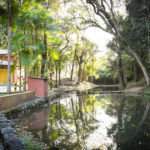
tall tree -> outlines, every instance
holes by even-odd
[[[8,1],[2,0],[0,3],[0,20],[3,20],[4,21],[4,25],[7,19],[8,28],[8,32],[7,36],[8,42],[8,76],[7,91],[9,93],[11,93],[11,67],[10,63],[11,49],[11,30],[12,22],[15,16],[18,14],[19,10],[20,6],[19,8],[19,3],[17,1],[13,0],[6,0]]]
[[[124,89],[126,87],[125,74],[123,64],[123,48],[119,47],[122,46],[118,44],[114,38],[113,40],[108,43],[107,46],[110,50],[114,51],[117,55],[117,59],[118,69],[116,70],[118,70],[120,85],[120,89]]]
[[[92,18],[90,14],[90,18],[84,18],[82,17],[84,26],[85,25],[92,26],[99,28],[108,33],[112,34],[118,41],[123,43],[126,47],[127,49],[133,56],[136,60],[140,67],[142,71],[146,81],[146,85],[149,86],[150,84],[150,79],[146,68],[141,60],[141,59],[134,49],[132,47],[128,41],[126,40],[122,34],[122,27],[120,23],[117,18],[118,18],[118,16],[115,11],[114,4],[114,0],[110,0],[108,1],[104,0],[98,1],[100,0],[86,0],[86,3],[90,4],[92,6],[95,13],[105,25],[105,26],[95,17]],[[85,7],[87,8],[86,5]]]

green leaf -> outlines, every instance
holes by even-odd
[[[53,139],[57,138],[58,134],[58,130],[55,130],[52,135],[52,138],[55,138]]]
[[[58,56],[56,52],[55,51],[51,49],[50,51],[51,55],[54,60],[58,60]]]
[[[37,45],[31,45],[28,47],[34,50],[39,50],[39,46]]]

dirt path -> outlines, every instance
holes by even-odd
[[[144,87],[133,87],[131,88],[123,91],[126,92],[133,93],[137,93],[142,90],[146,88]]]
[[[63,93],[76,93],[77,91],[81,91],[79,92],[84,91],[97,87],[100,87],[97,85],[93,84],[89,82],[82,82],[78,84],[73,84],[75,83],[71,84],[64,84],[60,86],[59,85],[56,89],[56,87],[52,88],[52,90],[49,89],[49,93],[48,91],[49,95],[50,95],[54,93],[58,93],[56,92]]]
[[[109,85],[96,85],[92,83],[88,82],[85,82],[85,81],[78,84],[77,85],[75,81],[70,81],[70,79],[66,78],[68,79],[63,79],[62,81],[62,85],[57,87],[57,88],[55,87],[51,90],[48,91],[49,95],[51,95],[58,92],[59,93],[76,93],[78,91],[83,92],[81,91],[85,91],[96,87],[109,87]],[[139,86],[135,87],[132,87],[124,90],[112,91],[115,93],[122,93],[130,95],[138,95],[138,94],[140,91],[145,89],[145,87]],[[116,86],[115,84],[114,86]]]

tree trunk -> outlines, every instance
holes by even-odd
[[[26,87],[27,79],[27,72],[26,63],[25,66],[25,71],[24,75],[25,77],[23,85],[24,83],[24,91],[26,91]],[[25,51],[26,44],[25,39],[24,42],[24,49]],[[26,35],[25,28],[24,30],[24,37]]]
[[[57,74],[58,70],[57,67],[57,63],[56,66],[56,80],[55,87],[57,87],[57,82],[58,78],[57,80]]]
[[[10,24],[11,24],[10,9],[10,4],[8,1],[8,76],[7,91],[9,93],[11,93],[11,66],[10,62],[11,50],[10,45],[11,47],[11,28]]]
[[[38,77],[39,75],[38,60],[36,63],[35,61],[35,65],[34,63],[36,69],[35,72],[35,76]],[[38,32],[36,28],[35,33],[35,42],[37,46],[38,44]],[[38,50],[36,50],[35,55],[38,56]]]
[[[136,62],[133,67],[133,79],[136,83],[138,81],[137,68]]]
[[[133,56],[134,56],[140,67],[143,73],[144,77],[146,81],[146,85],[149,86],[150,84],[150,79],[147,71],[140,58],[129,46],[128,49]]]
[[[19,89],[21,92],[21,88],[22,84],[21,79],[22,74],[21,73],[21,60],[20,51],[19,53],[19,57],[20,69],[20,82]]]
[[[24,87],[24,91],[26,91],[27,87],[26,89],[27,79],[27,69],[25,65],[25,76]]]
[[[128,70],[124,69],[124,79],[126,86],[128,82],[127,75],[127,71]]]
[[[51,91],[53,86],[52,81],[53,83],[52,78],[52,73],[50,73],[50,85]]]
[[[124,89],[126,86],[126,84],[124,78],[123,66],[122,59],[122,52],[118,50],[118,68],[120,83],[120,89]]]
[[[76,50],[75,48],[74,56],[72,64],[71,74],[70,79],[72,81],[74,69],[74,66],[76,54]]]
[[[78,76],[78,82],[79,84],[81,80],[82,70],[82,65],[83,64],[79,63],[79,67]]]
[[[44,40],[45,50],[43,54],[42,55],[42,59],[41,72],[41,78],[45,77],[44,76],[44,74],[46,63],[45,62],[47,59],[47,41],[46,28],[46,22],[45,20],[44,27]]]
[[[59,65],[59,85],[61,85],[61,67]]]
[[[126,46],[126,47],[128,50],[133,56],[137,62],[141,69],[143,73],[144,77],[146,81],[146,85],[149,86],[150,84],[150,79],[146,68],[143,64],[141,59],[135,51],[130,47],[128,43],[122,36],[118,34],[118,36],[119,40],[123,42]]]
[[[53,78],[52,80],[53,71],[52,60],[50,55],[50,51],[48,54],[49,54],[49,60],[48,67],[50,72],[49,75],[50,81],[50,85],[49,83],[51,90],[53,86]]]
[[[58,74],[59,78],[59,80],[58,78],[59,82],[58,84],[61,85],[61,65],[62,57],[61,55],[59,62],[59,68],[58,72],[59,76]]]
[[[123,38],[120,34],[119,32],[118,35],[115,36],[122,42],[123,42],[128,50],[133,56],[137,62],[141,69],[143,73],[144,77],[146,81],[146,86],[149,86],[150,84],[150,79],[146,68],[142,62],[141,58],[140,58],[136,52],[131,48],[126,40],[126,39]]]

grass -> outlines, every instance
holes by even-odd
[[[9,94],[0,94],[0,96],[7,96]]]
[[[145,94],[150,95],[150,87],[148,88],[147,88],[142,92]]]
[[[24,140],[26,150],[41,150],[40,146],[31,141],[24,138],[20,136],[20,138],[23,138]]]
[[[150,87],[148,87],[144,89],[139,92],[139,94],[150,95]]]
[[[26,139],[24,139],[25,144],[25,148],[28,150],[40,150],[40,146]]]
[[[22,92],[11,92],[10,94],[6,93],[0,93],[0,96],[7,96],[13,94],[17,94]]]
[[[144,78],[142,79],[137,82],[133,81],[129,82],[128,81],[127,88],[134,87],[144,84]]]

